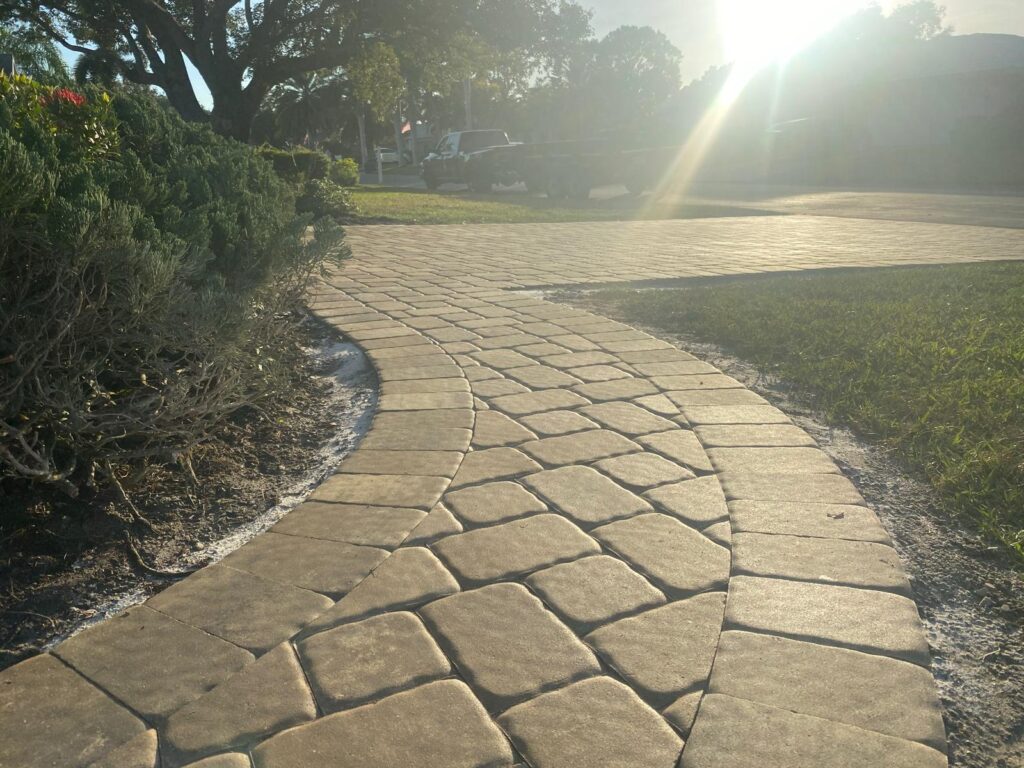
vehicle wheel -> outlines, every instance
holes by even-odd
[[[473,180],[469,185],[472,192],[479,194],[487,194],[493,192],[493,184],[482,180]]]
[[[569,191],[568,186],[565,181],[561,176],[555,176],[549,179],[546,190],[548,198],[558,200],[563,199],[569,196]]]
[[[431,174],[425,174],[423,178],[426,186],[428,190],[432,191],[436,191],[441,185],[440,181],[435,175]]]
[[[627,190],[631,195],[639,197],[648,189],[646,183],[639,179],[632,179],[626,181],[625,185]]]
[[[576,200],[588,200],[591,192],[591,188],[589,180],[581,177],[573,179],[570,192],[572,198]]]

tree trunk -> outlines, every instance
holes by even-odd
[[[410,135],[410,142],[414,167],[419,165],[419,150],[417,138],[417,124],[419,113],[419,107],[416,99],[414,95],[410,92],[409,105],[409,121],[411,130]]]
[[[402,132],[402,121],[400,113],[397,113],[393,120],[393,124],[395,136],[396,148],[399,158],[399,167],[403,167],[405,164],[404,149],[404,140]]]
[[[364,171],[369,171],[369,156],[366,127],[365,113],[361,110],[357,116],[358,127],[359,131],[361,155],[361,166]]]

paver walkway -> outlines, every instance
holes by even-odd
[[[943,724],[930,672],[928,648],[901,564],[873,512],[825,454],[781,412],[707,364],[629,326],[513,291],[517,287],[792,269],[1024,257],[1024,234],[1005,230],[791,217],[631,224],[354,228],[349,235],[356,257],[315,292],[315,311],[366,349],[382,380],[379,412],[362,445],[311,497],[272,529],[231,555],[128,612],[0,674],[0,766],[269,768],[558,767],[731,768],[940,768],[945,765]]]

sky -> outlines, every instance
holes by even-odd
[[[623,24],[651,26],[664,32],[683,53],[683,81],[687,82],[701,76],[709,67],[727,63],[729,58],[722,10],[729,0],[604,0],[580,0],[581,4],[593,8],[595,31],[601,35]],[[1024,35],[1024,0],[939,0],[947,8],[947,23],[952,25],[956,34],[985,32]],[[902,3],[886,0],[880,4],[887,8]],[[814,0],[816,5],[828,3],[835,0]],[[776,0],[749,0],[753,3],[760,4]]]

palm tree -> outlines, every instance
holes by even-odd
[[[41,33],[26,26],[12,22],[0,22],[0,51],[14,55],[19,71],[46,85],[69,85],[71,80],[67,65],[54,44]]]
[[[343,74],[337,70],[322,70],[295,77],[276,87],[268,97],[266,108],[273,113],[275,124],[285,139],[298,143],[315,145],[326,134],[335,130],[344,119],[350,107],[349,90]]]

